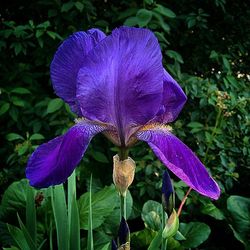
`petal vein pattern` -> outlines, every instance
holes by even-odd
[[[42,188],[62,183],[69,177],[77,165],[80,161],[84,153],[87,148],[90,141],[94,135],[107,129],[103,126],[89,122],[82,122],[69,129],[67,133],[39,146],[31,156],[28,162],[26,170],[26,176],[30,181],[30,185],[38,188]]]
[[[82,115],[91,120],[97,120],[114,125],[117,129],[121,140],[126,140],[127,128],[131,126],[144,124],[155,116],[159,109],[162,100],[163,82],[163,72],[161,51],[158,43],[153,33],[144,29],[140,29],[123,27],[113,31],[111,35],[102,40],[88,55],[78,75],[77,98],[80,104]]]
[[[204,166],[193,152],[183,143],[176,137],[165,128],[161,127],[155,127],[154,129],[146,130],[141,129],[137,134],[137,138],[148,143],[148,144],[156,155],[171,171],[188,185],[201,194],[217,200],[220,194],[220,190],[217,184],[209,174]]]
[[[81,116],[80,108],[76,99],[76,81],[78,72],[84,61],[87,54],[106,36],[103,32],[97,29],[91,29],[86,32],[77,32],[72,35],[61,44],[56,53],[51,64],[50,68],[52,84],[56,94],[69,104],[73,112]]]

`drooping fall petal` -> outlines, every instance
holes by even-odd
[[[26,170],[26,178],[30,180],[30,185],[38,188],[42,188],[54,185],[63,183],[71,174],[77,165],[80,161],[84,153],[87,148],[90,141],[94,135],[104,130],[105,127],[88,122],[81,122],[69,129],[67,133],[52,140],[39,146],[30,157]]]
[[[157,126],[147,129],[146,127],[137,133],[137,138],[143,141],[146,141],[156,155],[171,171],[188,185],[201,194],[209,197],[214,199],[218,199],[220,192],[219,186],[217,184],[209,174],[205,167],[193,152],[183,143],[169,131],[166,127]]]
[[[77,97],[81,107],[82,115],[91,120],[98,120],[104,122],[113,124],[118,130],[120,137],[126,137],[126,128],[132,125],[144,124],[155,116],[159,109],[162,100],[163,84],[163,72],[161,51],[157,39],[150,30],[134,28],[122,27],[113,31],[111,35],[102,40],[88,55],[87,58],[79,72],[78,76]]]
[[[103,32],[97,29],[91,29],[86,32],[77,32],[72,35],[61,44],[56,53],[50,67],[52,84],[57,95],[70,105],[71,109],[80,116],[81,116],[80,110],[76,98],[76,80],[78,72],[84,61],[87,54],[106,36]]]

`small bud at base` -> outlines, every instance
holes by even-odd
[[[162,233],[162,237],[165,239],[167,239],[173,236],[177,233],[179,226],[179,219],[177,214],[175,210],[173,208],[173,211],[169,218],[168,217],[167,224],[166,223],[165,227]]]
[[[118,250],[130,250],[130,243],[128,242],[124,244],[119,247]]]

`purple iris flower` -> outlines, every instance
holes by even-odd
[[[102,133],[120,148],[128,148],[139,140],[147,142],[156,155],[171,171],[188,185],[201,194],[215,199],[219,198],[220,190],[217,184],[210,176],[204,166],[191,150],[176,137],[171,132],[166,124],[174,121],[177,117],[186,101],[186,96],[176,81],[167,73],[162,64],[162,56],[159,44],[153,33],[146,29],[138,28],[123,27],[113,30],[112,34],[107,36],[101,31],[97,29],[91,29],[86,32],[76,32],[62,43],[57,51],[51,64],[51,79],[56,94],[63,99],[80,118],[73,127],[69,129],[67,133],[39,146],[29,159],[26,173],[31,185],[39,188],[64,183],[80,161],[92,138],[98,133]]]

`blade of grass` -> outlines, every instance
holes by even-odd
[[[93,232],[92,215],[92,174],[90,178],[89,195],[89,210],[88,227],[88,235],[87,250],[94,250],[93,243]]]
[[[27,188],[27,192],[26,211],[26,227],[29,234],[35,243],[36,245],[37,237],[37,223],[36,216],[35,197],[35,193],[33,188],[29,186]]]
[[[75,170],[70,177],[68,179],[68,215],[69,233],[70,245],[70,249],[79,250],[80,250],[80,223],[79,216],[78,207],[76,199],[76,183]]]
[[[76,181],[75,172],[74,170],[72,174],[68,179],[68,212],[69,218],[68,216],[69,224],[70,225],[71,216],[72,200],[74,198],[76,198]]]
[[[166,215],[163,205],[162,207],[162,232],[164,230],[166,222]],[[162,241],[161,250],[166,250],[167,248],[166,241],[167,240],[162,237]]]
[[[26,240],[22,231],[17,227],[13,226],[9,224],[7,224],[7,227],[10,233],[10,234],[20,249],[31,250]]]
[[[33,250],[34,248],[34,250],[38,248],[36,248],[36,243],[35,243],[27,229],[23,223],[18,213],[17,216],[20,227],[21,231],[22,231],[27,243],[29,246],[29,248]]]
[[[42,249],[43,246],[47,240],[47,239],[43,240],[42,242],[37,249],[38,250]]]
[[[63,185],[62,184],[56,186],[52,188],[51,189],[52,205],[55,222],[57,235],[57,239],[58,249],[63,250],[69,250],[68,226],[67,209]]]
[[[162,242],[162,230],[160,230],[156,235],[152,241],[151,242],[148,248],[148,250],[152,250],[159,249]]]
[[[73,199],[72,202],[72,214],[70,230],[70,249],[79,250],[80,250],[80,223],[78,207],[76,199]]]
[[[52,221],[50,222],[49,233],[49,237],[50,243],[49,241],[50,249],[51,250],[53,250],[53,232]]]

